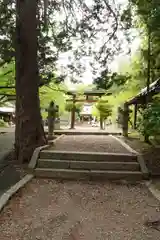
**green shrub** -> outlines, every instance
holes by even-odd
[[[110,116],[112,115],[112,107],[106,100],[102,101],[104,100],[99,100],[96,105],[96,107],[99,113],[99,117],[100,116],[104,119],[106,119]]]
[[[75,104],[71,102],[67,102],[65,106],[65,111],[70,112],[71,112],[74,107],[75,107],[75,111],[78,113],[82,110],[83,106],[83,104],[81,103],[75,103]]]
[[[138,122],[138,126],[137,124],[138,130],[143,136],[148,136],[148,137],[152,136],[156,138],[158,136],[160,136],[160,105],[159,101],[154,101],[153,103],[149,104],[147,108],[144,110],[143,111],[142,115],[139,117]]]

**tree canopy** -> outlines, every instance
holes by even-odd
[[[73,82],[75,74],[80,75],[85,69],[85,65],[83,60],[87,57],[88,58],[93,69],[96,69],[95,65],[98,63],[102,66],[106,66],[107,63],[113,59],[114,55],[121,50],[122,39],[119,39],[118,35],[119,31],[123,31],[124,27],[123,24],[124,19],[120,16],[123,15],[124,7],[117,1],[110,0],[110,1],[102,0],[104,1],[95,0],[91,1],[71,0],[51,1],[53,0],[38,0],[38,7],[37,17],[38,21],[37,29],[38,37],[38,60],[39,70],[43,80],[45,78],[44,82],[48,81],[52,78],[53,74],[57,69],[57,62],[61,53],[68,52],[68,60],[67,69],[63,68],[59,78],[56,78],[56,81],[62,82],[68,74]],[[14,60],[15,54],[15,23],[16,17],[15,0],[11,1],[6,1],[0,0],[0,50],[1,48],[0,56],[0,64],[9,63]]]

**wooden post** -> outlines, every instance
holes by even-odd
[[[129,107],[127,103],[124,104],[123,119],[123,127],[122,125],[123,131],[123,135],[124,137],[128,137],[128,128],[129,114]]]
[[[71,125],[70,129],[74,129],[75,123],[75,105],[76,101],[75,100],[76,96],[74,94],[73,99],[73,107],[71,113]]]
[[[133,124],[135,130],[137,127],[137,113],[138,107],[137,102],[134,106],[134,123]]]
[[[55,105],[53,101],[51,101],[48,109],[48,138],[49,140],[53,140],[54,136],[54,128],[56,113]]]

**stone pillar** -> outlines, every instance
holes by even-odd
[[[122,128],[123,122],[123,109],[120,107],[118,107],[117,120],[117,122],[118,128]]]
[[[60,130],[60,124],[59,111],[59,107],[60,106],[56,105],[56,119],[54,127],[55,130]]]
[[[54,127],[56,115],[56,109],[55,104],[52,100],[49,105],[48,112],[48,138],[49,140],[53,140],[54,136]]]

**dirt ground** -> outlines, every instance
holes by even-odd
[[[0,216],[0,240],[56,240],[143,240],[156,240],[160,239],[160,231],[154,229],[144,224],[148,219],[155,220],[159,217],[160,203],[151,195],[143,184],[134,185],[113,183],[109,182],[105,183],[66,182],[40,179],[34,179],[29,184],[16,195],[4,209]]]
[[[128,152],[120,143],[110,136],[104,135],[99,135],[101,136],[95,135],[66,135],[68,136],[64,136],[59,140],[57,141],[52,150],[76,151],[87,152],[102,152],[121,153],[128,153]]]

